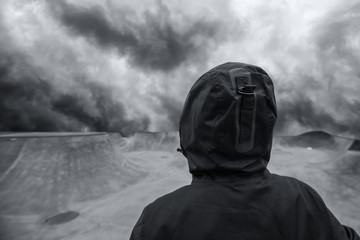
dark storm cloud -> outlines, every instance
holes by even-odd
[[[332,81],[335,73],[348,69],[348,73],[354,76],[359,80],[360,76],[360,57],[359,53],[360,41],[360,25],[357,23],[360,22],[360,3],[356,3],[354,4],[349,4],[341,7],[337,10],[327,16],[324,20],[318,27],[319,30],[315,33],[317,48],[317,54],[319,61],[328,72],[326,76],[330,78],[329,86],[332,87]],[[352,84],[350,78],[346,84]],[[345,79],[341,81],[346,81]]]
[[[253,63],[269,69],[269,73],[275,75],[274,79],[279,111],[277,127],[278,134],[291,134],[306,129],[319,129],[340,135],[349,134],[360,137],[359,121],[360,111],[360,102],[357,91],[360,87],[360,57],[359,53],[360,25],[360,4],[355,1],[344,4],[340,1],[328,5],[308,0],[300,3],[294,3],[290,0],[281,3],[255,4],[250,0],[240,4],[233,2],[206,1],[206,5],[195,1],[180,5],[175,1],[145,1],[149,5],[142,7],[143,1],[37,1],[7,0],[0,9],[0,131],[18,130],[25,131],[74,131],[85,130],[131,132],[145,130],[157,131],[177,129],[182,106],[187,90],[199,74],[224,61],[239,61]]]
[[[162,109],[158,110],[160,114],[165,114],[168,120],[169,124],[169,125],[165,127],[166,128],[161,130],[165,131],[172,130],[178,130],[179,126],[180,118],[182,110],[183,104],[183,103],[172,97],[167,95],[161,95],[157,97],[160,99],[161,103],[161,108]]]
[[[311,39],[314,45],[314,54],[317,59],[316,65],[311,67],[317,68],[320,73],[317,80],[314,76],[307,76],[307,69],[301,69],[293,72],[290,75],[292,83],[292,88],[284,88],[280,85],[278,90],[279,96],[278,107],[279,105],[279,115],[276,128],[279,133],[288,128],[291,124],[295,122],[304,127],[315,130],[319,129],[341,135],[351,135],[356,137],[360,137],[360,125],[358,124],[360,113],[360,104],[359,95],[357,92],[360,86],[360,57],[359,53],[360,25],[357,23],[360,22],[360,3],[341,6],[323,17],[322,21],[317,22],[312,31],[313,37]]]
[[[150,121],[145,117],[132,121],[126,119],[126,113],[122,104],[115,100],[113,91],[109,88],[95,83],[85,83],[78,80],[79,88],[86,89],[90,94],[90,98],[75,92],[63,93],[57,91],[50,81],[39,78],[35,73],[31,71],[31,66],[24,66],[24,62],[21,63],[27,74],[17,73],[17,59],[13,56],[7,56],[1,55],[0,60],[0,131],[80,131],[86,129],[90,131],[109,131],[120,132],[125,135],[130,134],[139,130],[146,130]],[[88,103],[93,101],[93,105]]]
[[[278,96],[278,116],[275,128],[276,132],[281,135],[290,131],[293,134],[300,133],[293,129],[295,123],[296,123],[306,129],[313,130],[323,130],[335,134],[346,136],[360,137],[360,125],[358,125],[360,113],[360,101],[357,99],[350,99],[344,94],[329,91],[324,93],[323,90],[318,92],[310,90],[306,87],[295,88],[285,93],[280,90]],[[312,100],[314,94],[320,94],[314,100]]]
[[[118,23],[110,19],[104,12],[104,10],[98,7],[82,7],[63,2],[55,6],[55,14],[63,24],[67,26],[74,34],[85,37],[102,47],[107,49],[116,48],[119,54],[127,57],[132,65],[147,69],[166,71],[174,69],[190,58],[195,56],[200,58],[205,55],[208,47],[213,41],[217,41],[220,37],[221,28],[226,28],[217,20],[206,20],[201,18],[195,19],[187,18],[183,15],[185,21],[189,21],[187,27],[180,29],[179,24],[170,19],[172,14],[166,5],[164,5],[161,1],[157,1],[156,12],[146,12],[141,16],[137,16],[130,20],[127,16],[132,14],[123,10],[116,13],[119,17]],[[227,37],[223,34],[222,40]]]
[[[111,89],[97,83],[86,82],[88,83],[81,83],[80,86],[88,90],[91,94],[91,100],[79,94],[74,93],[72,94],[62,94],[51,100],[53,110],[71,118],[75,119],[83,124],[91,130],[99,131],[120,132],[126,135],[141,130],[145,130],[148,128],[149,120],[145,117],[130,121],[125,119],[126,115],[127,115],[121,102],[119,102],[114,98],[114,94]],[[87,104],[88,101],[94,102],[94,106]]]
[[[13,59],[0,56],[0,131],[35,131],[40,129],[44,131],[51,130],[60,130],[63,126],[57,121],[51,121],[51,119],[56,119],[57,116],[54,116],[51,111],[41,111],[44,110],[48,110],[50,106],[48,99],[48,95],[53,95],[53,89],[47,82],[35,77],[24,77],[20,79],[12,78],[11,73],[13,65]]]
[[[295,122],[305,127],[309,128],[313,130],[324,130],[334,134],[359,136],[360,131],[360,127],[356,116],[350,116],[345,120],[341,120],[337,118],[335,114],[330,112],[329,109],[324,108],[318,103],[313,101],[305,95],[301,94],[293,95],[291,100],[281,102],[278,107],[278,112],[279,112],[276,124],[276,128],[277,132],[280,132],[290,124]],[[360,108],[360,101],[353,103],[350,107],[350,109],[353,108],[358,111]],[[342,103],[348,107],[347,101]]]

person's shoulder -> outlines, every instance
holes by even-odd
[[[271,177],[270,179],[274,181],[285,183],[291,184],[295,184],[304,187],[310,187],[309,185],[302,181],[294,177],[281,175],[276,174],[272,173],[271,172]]]
[[[276,174],[271,174],[271,179],[276,182],[281,187],[288,187],[294,189],[295,189],[299,192],[306,193],[316,196],[317,198],[319,195],[315,189],[305,182],[294,177],[278,175]]]
[[[147,206],[148,209],[155,208],[163,208],[170,205],[177,204],[183,201],[182,200],[182,199],[187,198],[191,192],[191,185],[187,185],[177,189],[158,198],[151,203]]]

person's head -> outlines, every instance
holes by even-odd
[[[185,155],[188,159],[190,172],[194,175],[208,174],[212,175],[223,174],[251,174],[265,170],[270,157],[273,130],[277,114],[273,83],[268,74],[259,67],[242,63],[225,63],[210,70],[201,76],[192,87],[186,99],[180,121],[180,143]]]

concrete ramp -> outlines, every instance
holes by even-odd
[[[120,156],[116,155],[110,138],[107,133],[84,134],[51,134],[25,134],[1,135],[0,141],[0,239],[27,239],[48,239],[46,232],[50,230],[44,223],[48,218],[57,214],[73,210],[83,214],[81,207],[84,203],[101,199],[118,192],[139,179],[144,173],[137,169],[121,168],[123,161]]]
[[[18,139],[4,143],[7,145],[15,145],[4,151],[7,158],[4,162],[10,161],[12,156],[11,152],[20,147],[20,150],[13,162],[1,176],[0,187],[0,214],[25,214],[40,213],[44,216],[68,209],[73,203],[85,201],[101,197],[119,190],[123,184],[119,181],[121,178],[121,171],[115,163],[115,157],[113,148],[106,134],[96,135],[60,137]]]
[[[178,133],[138,133],[130,137],[125,138],[118,133],[12,133],[0,134],[0,239],[19,240],[60,239],[74,232],[84,231],[94,220],[86,218],[92,210],[108,204],[102,202],[109,198],[117,198],[110,204],[117,204],[109,208],[110,211],[120,206],[126,206],[133,197],[129,196],[118,197],[118,194],[123,192],[140,181],[146,180],[151,172],[155,174],[163,169],[177,169],[186,167],[186,162],[183,158],[178,165],[173,162],[174,157],[173,153],[180,156],[175,150],[178,145]],[[74,225],[65,221],[69,212],[77,218],[71,218]],[[49,226],[49,222],[62,222],[63,226]],[[87,222],[86,226],[81,226],[81,223],[85,218]],[[64,226],[76,226],[75,229],[64,228]]]
[[[0,165],[0,182],[8,173],[11,169],[13,165],[14,168],[16,160],[22,151],[22,149],[25,145],[26,140],[24,139],[15,140],[14,138],[0,138],[0,154],[1,152],[0,158],[1,156]]]
[[[341,174],[346,175],[352,175],[358,177],[359,181],[360,179],[360,152],[356,151],[347,151],[346,153],[345,151],[339,160],[336,164],[336,168]],[[359,189],[360,191],[360,186]]]
[[[72,134],[65,133],[55,134],[43,134],[33,133],[26,135],[16,134],[0,135],[0,239],[13,240],[61,240],[128,239],[131,231],[143,208],[158,197],[174,190],[191,182],[186,158],[175,150],[179,145],[178,132],[170,132],[156,133],[142,132],[129,137],[123,137],[118,133]],[[275,139],[270,162],[268,167],[271,172],[295,177],[309,184],[317,190],[329,207],[342,223],[351,226],[360,232],[360,188],[358,184],[360,177],[359,152],[349,150],[353,140],[317,132],[298,136]]]
[[[123,151],[145,151],[143,150],[152,151],[175,151],[180,145],[179,140],[179,136],[178,132],[136,132],[132,137],[125,138],[127,142],[126,147],[123,148]]]
[[[339,150],[344,149],[349,147],[354,139],[337,136],[335,136],[323,131],[311,131],[299,135],[293,136],[288,136],[278,137],[275,142],[285,146],[294,147],[308,148],[319,149]]]
[[[352,142],[352,143],[349,148],[350,151],[356,151],[360,152],[360,140],[356,139]]]

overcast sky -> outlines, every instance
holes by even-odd
[[[360,2],[335,0],[285,0],[281,1],[261,0],[222,1],[218,0],[186,0],[182,1],[168,0],[109,0],[99,1],[91,0],[55,1],[27,0],[0,0],[0,131],[117,131],[126,134],[141,130],[156,131],[178,130],[179,117],[187,92],[196,79],[209,69],[224,62],[231,61],[245,62],[260,66],[273,78],[277,95],[278,111],[277,134],[296,134],[306,130],[323,130],[340,135],[360,137],[360,78]]]

